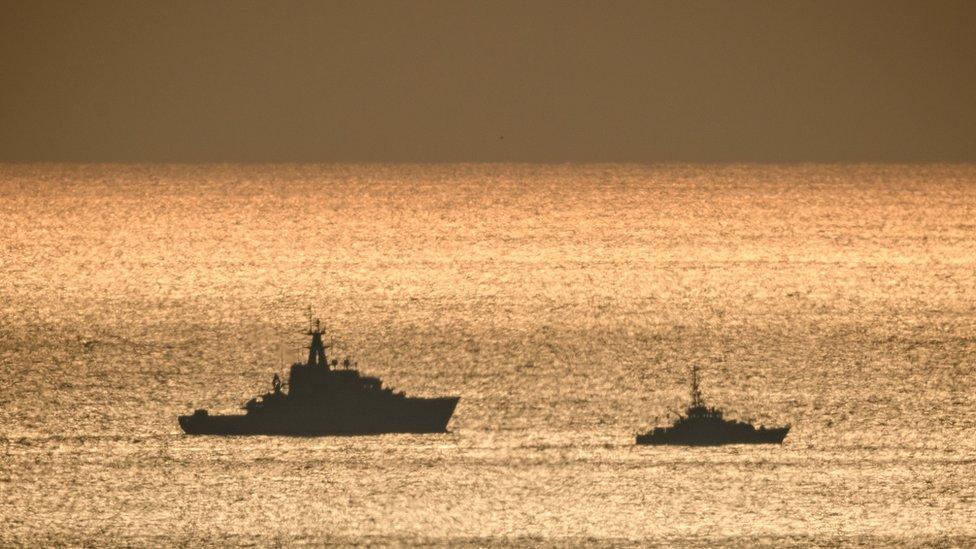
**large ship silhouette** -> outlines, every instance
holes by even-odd
[[[290,369],[286,393],[278,376],[274,376],[272,391],[248,401],[244,406],[245,414],[212,415],[202,408],[191,415],[179,416],[179,424],[187,434],[234,435],[285,435],[298,436],[361,435],[391,433],[444,433],[460,397],[416,398],[383,387],[380,378],[361,376],[346,357],[340,369],[338,360],[328,361],[319,321],[315,320],[309,327],[310,342],[307,363],[294,363]]]
[[[771,444],[782,443],[791,426],[768,428],[761,426],[757,428],[749,423],[725,419],[721,410],[706,405],[700,391],[698,367],[694,366],[692,370],[691,403],[685,411],[685,415],[681,416],[669,427],[656,427],[646,433],[637,435],[636,443],[640,445],[704,445],[741,444]]]

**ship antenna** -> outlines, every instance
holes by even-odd
[[[316,366],[328,369],[328,362],[325,352],[325,348],[329,346],[323,343],[322,336],[321,327],[319,319],[315,319],[313,324],[310,320],[310,328],[308,333],[313,337],[309,346],[309,350],[308,359],[306,363],[309,366]]]
[[[697,365],[694,365],[692,371],[692,387],[691,391],[692,401],[692,407],[703,407],[704,404],[700,389],[699,380],[699,370]]]

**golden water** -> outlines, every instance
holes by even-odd
[[[682,544],[976,542],[976,166],[930,166],[114,166],[6,165],[0,176],[0,544],[240,544],[357,542]],[[413,396],[462,395],[448,435],[302,439],[186,437],[175,417],[201,406],[228,412],[269,387],[271,375],[299,356],[308,305],[322,318],[336,353],[352,355],[362,370]],[[784,446],[700,449],[634,447],[632,436],[684,406],[690,364],[702,366],[705,397],[740,418],[793,426]]]

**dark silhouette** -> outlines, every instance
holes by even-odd
[[[294,435],[298,436],[351,435],[390,433],[425,433],[444,432],[460,397],[425,398],[407,397],[402,393],[383,388],[380,378],[360,376],[358,371],[350,368],[348,359],[344,360],[345,370],[336,369],[337,360],[327,360],[318,319],[307,333],[312,337],[307,362],[293,364],[290,370],[287,393],[282,392],[280,378],[275,374],[273,382],[273,391],[250,400],[244,405],[245,415],[211,415],[205,410],[198,410],[192,415],[179,416],[179,423],[187,434],[249,435]]]
[[[692,386],[691,391],[692,401],[684,416],[679,416],[672,426],[663,428],[655,427],[652,431],[636,436],[636,443],[642,445],[706,445],[741,444],[782,443],[791,426],[772,428],[761,426],[757,429],[749,423],[725,419],[721,410],[705,405],[699,386],[698,367],[694,366],[692,370]]]

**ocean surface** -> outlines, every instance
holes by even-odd
[[[246,166],[0,165],[0,545],[266,545],[270,544],[617,545],[975,545],[976,520],[976,166],[817,166],[464,165]],[[308,306],[322,319],[334,356],[351,355],[361,370],[412,396],[461,395],[449,434],[324,438],[225,438],[184,436],[175,417],[198,408],[233,412],[301,354]],[[699,448],[635,447],[633,436],[684,409],[692,364],[702,367],[705,398],[737,418],[793,427],[783,446]]]

